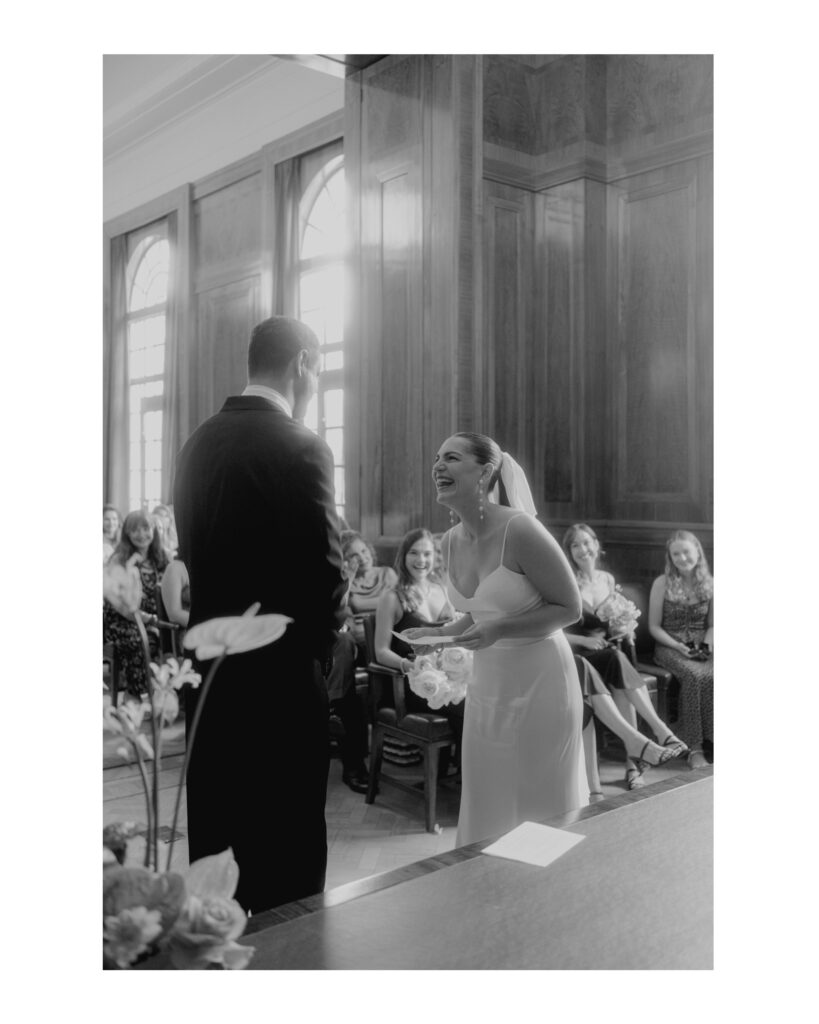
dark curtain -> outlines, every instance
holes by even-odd
[[[103,359],[103,423],[104,427],[103,446],[103,500],[116,506],[123,517],[128,511],[129,491],[128,468],[129,463],[128,440],[128,395],[127,340],[125,318],[126,294],[127,235],[122,235],[111,239],[110,263],[111,279],[110,316],[105,337]]]
[[[281,315],[297,316],[299,307],[298,296],[299,230],[299,206],[301,195],[301,158],[297,157],[276,164],[274,178],[275,200],[275,223],[276,227],[274,268],[274,312]]]
[[[166,504],[171,504],[176,457],[185,439],[182,435],[182,417],[180,407],[183,386],[181,362],[184,340],[181,336],[183,308],[187,298],[183,291],[177,213],[171,213],[168,218],[168,238],[170,250],[170,261],[165,342],[165,376],[163,393],[162,498]]]

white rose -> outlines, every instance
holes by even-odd
[[[411,676],[409,681],[411,690],[418,695],[425,699],[432,709],[439,709],[448,699],[448,687],[446,674],[436,669],[427,668]]]
[[[459,684],[466,684],[472,676],[473,657],[472,652],[460,647],[451,647],[444,650],[441,655],[441,670],[445,672],[451,682]]]

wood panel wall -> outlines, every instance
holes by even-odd
[[[449,519],[435,499],[429,470],[436,447],[455,429],[478,429],[491,433],[519,459],[529,475],[542,519],[558,537],[570,522],[587,520],[599,531],[615,572],[646,580],[660,570],[664,540],[672,526],[691,526],[712,555],[712,117],[712,61],[707,55],[395,55],[348,79],[343,124],[346,175],[349,184],[350,286],[346,325],[347,507],[350,523],[387,551],[416,524],[445,529]],[[276,144],[194,186],[190,214],[189,431],[244,384],[246,343],[253,324],[277,308],[274,277],[276,224],[271,189],[275,163],[338,137],[343,127],[339,120]]]
[[[449,521],[434,496],[430,473],[434,452],[459,423],[459,410],[471,420],[475,382],[473,350],[475,240],[477,235],[474,168],[476,97],[476,59],[446,56],[392,57],[348,82],[345,161],[351,189],[352,285],[346,332],[349,406],[359,414],[347,429],[348,516],[373,542],[394,541],[421,522],[438,531]]]
[[[569,522],[587,521],[600,531],[616,572],[647,580],[661,570],[663,542],[673,526],[692,527],[712,555],[712,70],[709,56],[498,56],[454,58],[409,55],[348,82],[347,109],[356,113],[345,151],[361,191],[353,258],[361,282],[350,318],[358,356],[350,371],[362,412],[356,453],[361,459],[359,520],[364,532],[386,550],[412,525],[446,526],[416,461],[428,467],[436,434],[474,427],[494,435],[527,468],[541,517],[559,538]],[[471,246],[459,236],[445,203],[472,229]],[[403,238],[384,233],[397,215],[405,218]],[[435,283],[443,284],[435,314],[430,299]],[[456,281],[460,302],[441,298]]]
[[[191,410],[192,428],[216,412],[229,395],[241,392],[247,381],[246,366],[248,338],[253,327],[261,318],[262,240],[260,231],[263,196],[262,160],[256,157],[235,167],[234,172],[200,184],[195,193],[193,217],[194,258],[193,299],[194,317],[192,376],[189,387],[194,400]]]

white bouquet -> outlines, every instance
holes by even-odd
[[[630,639],[633,643],[638,619],[641,613],[634,603],[629,600],[622,594],[619,584],[615,589],[598,607],[595,611],[596,616],[606,623],[609,637],[614,640]]]
[[[468,684],[471,679],[473,658],[472,652],[460,647],[446,647],[429,654],[419,656],[413,663],[408,675],[409,686],[412,691],[427,701],[431,709],[437,710],[447,704],[458,704],[465,698]]]

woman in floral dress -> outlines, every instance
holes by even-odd
[[[631,658],[617,645],[613,645],[607,637],[608,628],[603,607],[616,592],[615,577],[597,567],[601,552],[599,540],[591,527],[584,523],[577,523],[568,528],[563,538],[563,548],[575,573],[583,604],[583,618],[564,631],[575,653],[583,657],[599,672],[621,715],[632,728],[637,729],[637,712],[655,735],[660,746],[666,748],[662,756],[651,759],[658,764],[687,753],[686,746],[659,716],[653,706],[643,679],[634,666]],[[642,775],[647,766],[644,760],[627,757],[626,781],[630,790],[644,785]],[[629,649],[632,643],[629,637],[624,637],[621,644]]]
[[[689,747],[688,763],[693,769],[707,765],[703,750],[705,742],[713,743],[713,578],[700,542],[692,532],[680,530],[673,533],[666,545],[666,562],[664,574],[655,580],[651,588],[649,611],[649,628],[656,642],[654,660],[673,673],[680,685],[679,735]]]
[[[168,562],[157,531],[149,517],[139,510],[128,514],[123,523],[120,540],[110,561],[124,566],[133,557],[139,569],[142,587],[142,600],[140,613],[145,623],[157,622],[156,592]],[[146,672],[140,635],[136,622],[119,614],[108,601],[104,601],[103,616],[103,641],[113,644],[119,661],[124,670],[127,694],[137,698],[147,690]],[[151,654],[154,658],[158,652],[158,636],[151,630],[148,634]]]

